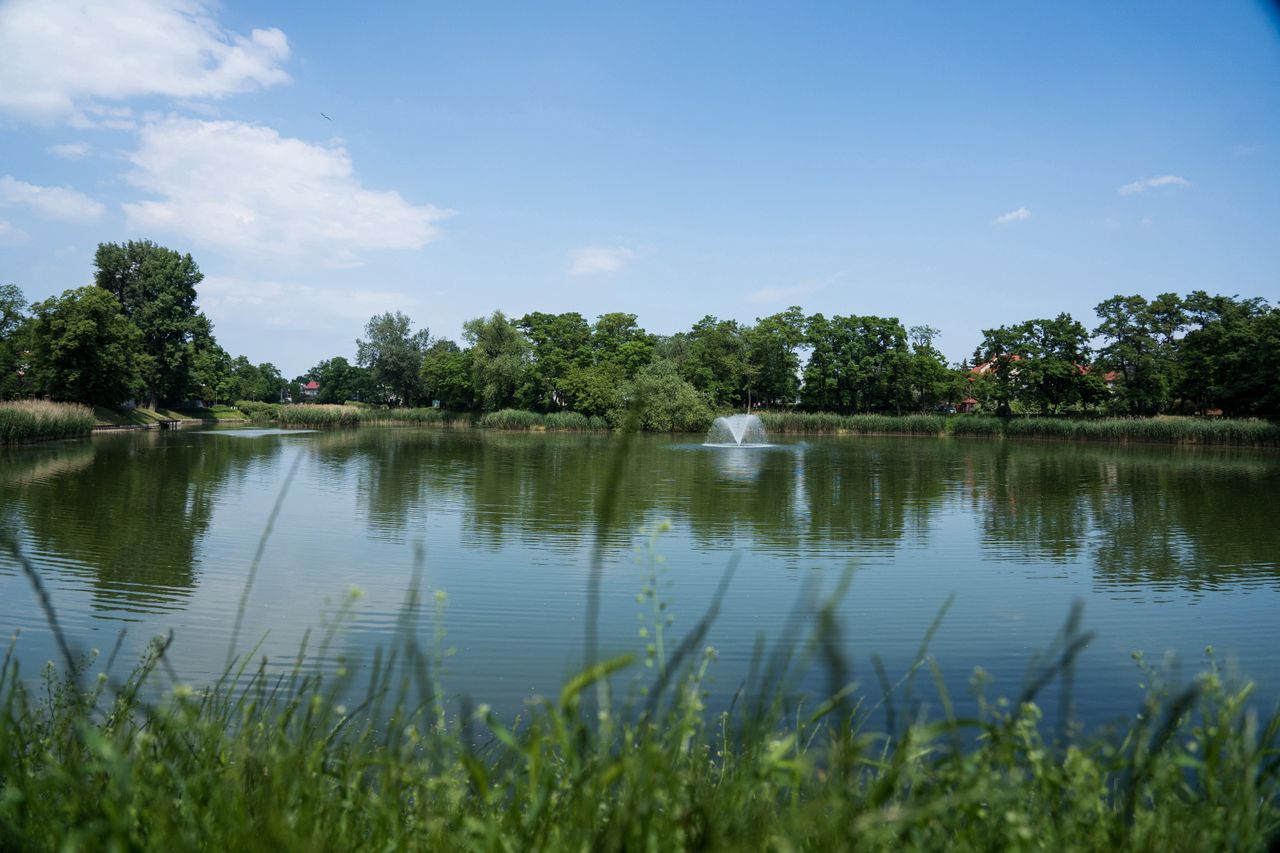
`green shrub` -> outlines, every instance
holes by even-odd
[[[0,403],[0,444],[10,444],[69,438],[86,435],[92,431],[95,421],[93,410],[83,404],[54,402],[42,400],[21,400]]]
[[[275,420],[282,404],[247,400],[235,401],[235,408],[239,410],[252,420],[265,421]]]
[[[512,409],[504,409],[494,412],[486,413],[479,419],[478,424],[481,428],[503,430],[530,430],[544,427],[544,416],[531,411]]]
[[[544,416],[544,423],[547,430],[566,431],[587,431],[599,428],[592,425],[592,419],[580,413],[567,411],[550,413]],[[603,423],[603,419],[598,418],[594,419],[599,423]]]
[[[627,424],[634,413],[639,429],[652,432],[705,432],[714,420],[714,414],[704,398],[692,385],[680,377],[674,363],[664,359],[649,364],[638,372],[634,380],[623,385],[620,396],[622,401],[609,412],[609,420],[616,428]]]

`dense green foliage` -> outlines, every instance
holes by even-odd
[[[22,292],[15,284],[0,284],[0,401],[24,396],[29,393],[30,379],[26,375],[24,352],[27,348],[24,325],[27,302]]]
[[[419,374],[423,363],[423,356],[430,343],[430,332],[426,328],[413,333],[411,319],[399,312],[389,312],[371,317],[365,327],[366,339],[357,340],[357,363],[368,370],[371,384],[381,392],[378,402],[390,402],[411,407],[421,401]]]
[[[115,404],[127,398],[133,388],[138,387],[152,360],[144,353],[142,334],[120,311],[119,301],[107,291],[91,286],[65,292],[33,306],[28,339],[34,385],[55,400],[101,405]]]
[[[674,363],[666,360],[658,360],[640,370],[634,380],[623,385],[620,389],[619,400],[609,415],[611,421],[616,427],[626,423],[629,412],[634,411],[638,414],[638,427],[643,430],[658,432],[704,432],[711,424],[715,416],[706,401],[689,382],[682,379]]]
[[[631,313],[603,313],[592,322],[577,312],[531,312],[515,320],[498,311],[463,323],[464,344],[432,336],[399,311],[371,316],[353,362],[337,354],[289,382],[271,362],[256,364],[223,351],[193,299],[201,274],[190,256],[143,241],[98,246],[96,284],[117,297],[117,312],[141,334],[141,359],[113,360],[115,375],[106,375],[87,347],[62,346],[63,364],[52,373],[45,359],[53,350],[46,326],[45,348],[33,346],[33,324],[20,289],[0,286],[0,398],[68,395],[68,372],[94,373],[115,404],[145,393],[154,408],[159,399],[339,404],[349,401],[406,408],[429,405],[459,412],[490,413],[510,409],[546,414],[568,412],[616,421],[637,393],[661,386],[666,411],[655,410],[645,429],[698,431],[707,413],[767,409],[852,415],[945,413],[958,409],[1000,415],[1150,416],[1164,414],[1224,414],[1230,417],[1280,418],[1280,311],[1263,300],[1206,293],[1115,296],[1095,306],[1099,324],[1091,330],[1066,313],[985,330],[970,362],[949,365],[934,344],[938,329],[873,315],[805,315],[797,305],[749,324],[707,315],[686,330],[665,336],[648,333]]]
[[[252,420],[273,421],[277,418],[278,413],[282,407],[280,403],[268,403],[255,400],[248,400],[242,399],[236,401],[234,406]]]
[[[116,297],[121,313],[141,331],[142,350],[148,358],[142,367],[142,385],[153,409],[161,401],[176,402],[186,398],[192,389],[193,343],[198,333],[207,334],[210,325],[197,313],[195,287],[204,277],[191,257],[144,240],[120,244],[108,243],[100,244],[95,255],[95,284]]]
[[[83,436],[91,431],[95,422],[93,412],[89,407],[75,403],[61,403],[33,400],[0,402],[0,444],[13,444]]]

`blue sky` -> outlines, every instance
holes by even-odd
[[[1094,305],[1113,294],[1200,290],[1280,298],[1280,23],[1263,3],[927,4],[768,3],[524,4],[328,4],[118,0],[107,4],[0,0],[0,276],[36,300],[91,281],[95,244],[144,237],[193,254],[206,275],[199,299],[227,350],[298,373],[330,355],[352,356],[364,323],[375,312],[400,309],[436,334],[457,338],[463,320],[492,311],[633,311],[650,332],[675,333],[707,314],[748,321],[799,303],[807,312],[881,314],[942,329],[941,348],[954,361],[969,355],[985,328],[1068,311],[1092,327]]]

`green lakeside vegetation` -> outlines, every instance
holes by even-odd
[[[1076,655],[1088,642],[1073,616],[1014,697],[989,698],[989,678],[978,668],[969,683],[977,713],[960,717],[925,643],[908,671],[868,692],[850,680],[832,600],[818,611],[806,644],[758,654],[756,671],[729,709],[714,713],[705,706],[704,682],[714,671],[715,651],[702,643],[718,607],[714,604],[684,639],[675,638],[654,577],[638,599],[647,612],[645,652],[594,663],[565,682],[557,697],[533,700],[517,720],[499,720],[486,706],[448,699],[442,684],[447,653],[439,626],[433,645],[420,646],[418,583],[412,584],[395,647],[380,652],[356,680],[351,660],[331,674],[316,673],[303,647],[290,672],[276,676],[244,655],[216,684],[196,688],[179,682],[165,656],[170,640],[158,640],[127,680],[115,682],[93,656],[75,657],[43,598],[64,663],[48,666],[37,689],[19,671],[12,644],[0,668],[0,836],[24,850],[171,849],[581,849],[1265,850],[1280,837],[1280,710],[1263,717],[1250,707],[1251,685],[1232,682],[1210,656],[1206,670],[1184,688],[1137,659],[1146,697],[1134,696],[1138,712],[1111,730],[1084,732],[1070,722],[1070,685]],[[826,675],[825,693],[805,700],[795,691],[794,674],[814,664]],[[1065,690],[1061,723],[1049,725],[1036,702],[1055,683]],[[331,621],[318,650],[323,659],[355,597]],[[39,578],[10,536],[5,543],[40,590]]]
[[[80,437],[89,434],[95,423],[95,415],[89,407],[78,404],[56,403],[38,400],[0,401],[0,444],[20,443],[52,439]]]
[[[1280,419],[1280,311],[1259,298],[1211,295],[1116,296],[1097,305],[1098,326],[1091,330],[1066,314],[981,331],[983,339],[968,361],[949,365],[933,344],[939,330],[886,317],[805,315],[798,306],[747,324],[707,316],[685,331],[659,336],[643,330],[634,314],[606,313],[591,322],[576,312],[505,317],[500,311],[464,323],[464,345],[432,335],[399,311],[373,316],[355,346],[355,363],[336,355],[289,382],[272,363],[256,364],[223,351],[194,298],[202,275],[192,257],[145,241],[98,245],[93,284],[29,306],[16,285],[0,285],[0,399],[40,398],[93,405],[103,425],[142,425],[161,419],[235,420],[227,402],[246,417],[298,426],[349,426],[361,423],[444,423],[508,429],[586,430],[613,427],[638,408],[641,430],[701,433],[722,412],[760,411],[777,431],[985,435],[1260,445],[1275,444],[1273,427],[1246,418]],[[957,409],[1009,420],[940,419],[934,416]],[[1210,423],[1164,418],[1139,424],[1137,418],[1221,414]],[[280,403],[359,406],[285,411]],[[126,411],[119,404],[130,399],[144,404]],[[24,428],[21,441],[42,437]]]

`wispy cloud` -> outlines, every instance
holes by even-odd
[[[845,277],[846,271],[839,271],[818,280],[807,281],[792,285],[780,286],[767,286],[752,292],[745,297],[745,301],[752,304],[779,304],[785,302],[791,302],[797,297],[810,293],[821,290]]]
[[[75,0],[10,0],[0,5],[0,110],[43,124],[66,121],[79,126],[127,127],[131,120],[116,107],[105,107],[101,102],[156,95],[181,99],[212,98],[288,82],[290,76],[279,66],[291,55],[287,37],[278,29],[253,29],[247,36],[224,29],[216,19],[216,4],[202,0],[114,0],[104,3]]]
[[[1031,211],[1025,207],[1020,207],[1014,210],[1009,211],[998,216],[993,220],[994,224],[1001,225],[1029,219],[1032,215]]]
[[[584,276],[611,273],[621,269],[637,257],[637,253],[631,249],[623,247],[587,247],[570,252],[570,265],[567,273],[572,276]]]
[[[26,242],[30,238],[25,232],[6,221],[0,220],[0,245],[18,245]]]
[[[192,243],[237,253],[303,260],[342,266],[356,265],[364,253],[375,250],[421,248],[440,234],[436,224],[454,213],[428,204],[412,204],[396,191],[367,189],[356,177],[349,154],[340,146],[319,145],[279,135],[274,129],[240,122],[173,118],[142,127],[139,149],[129,157],[135,168],[125,176],[130,183],[157,198],[123,205],[132,231],[176,233]]]
[[[1192,183],[1181,176],[1169,174],[1161,176],[1152,177],[1127,183],[1118,188],[1118,193],[1122,195],[1130,195],[1144,192],[1148,190],[1168,186],[1189,187]]]
[[[84,159],[91,152],[91,148],[87,143],[81,142],[60,144],[51,146],[48,150],[53,155],[63,159],[75,161]]]
[[[422,307],[421,302],[410,294],[396,291],[331,286],[219,276],[209,276],[199,286],[200,307],[215,321],[242,322],[261,328],[303,328],[318,329],[343,328],[357,321],[362,323],[374,314],[391,310],[413,311]],[[299,312],[297,306],[305,306],[305,311]]]
[[[86,222],[98,220],[106,210],[101,203],[76,190],[65,187],[44,187],[21,181],[7,175],[0,178],[0,205],[10,206],[15,205],[25,206],[43,218],[68,222]]]

